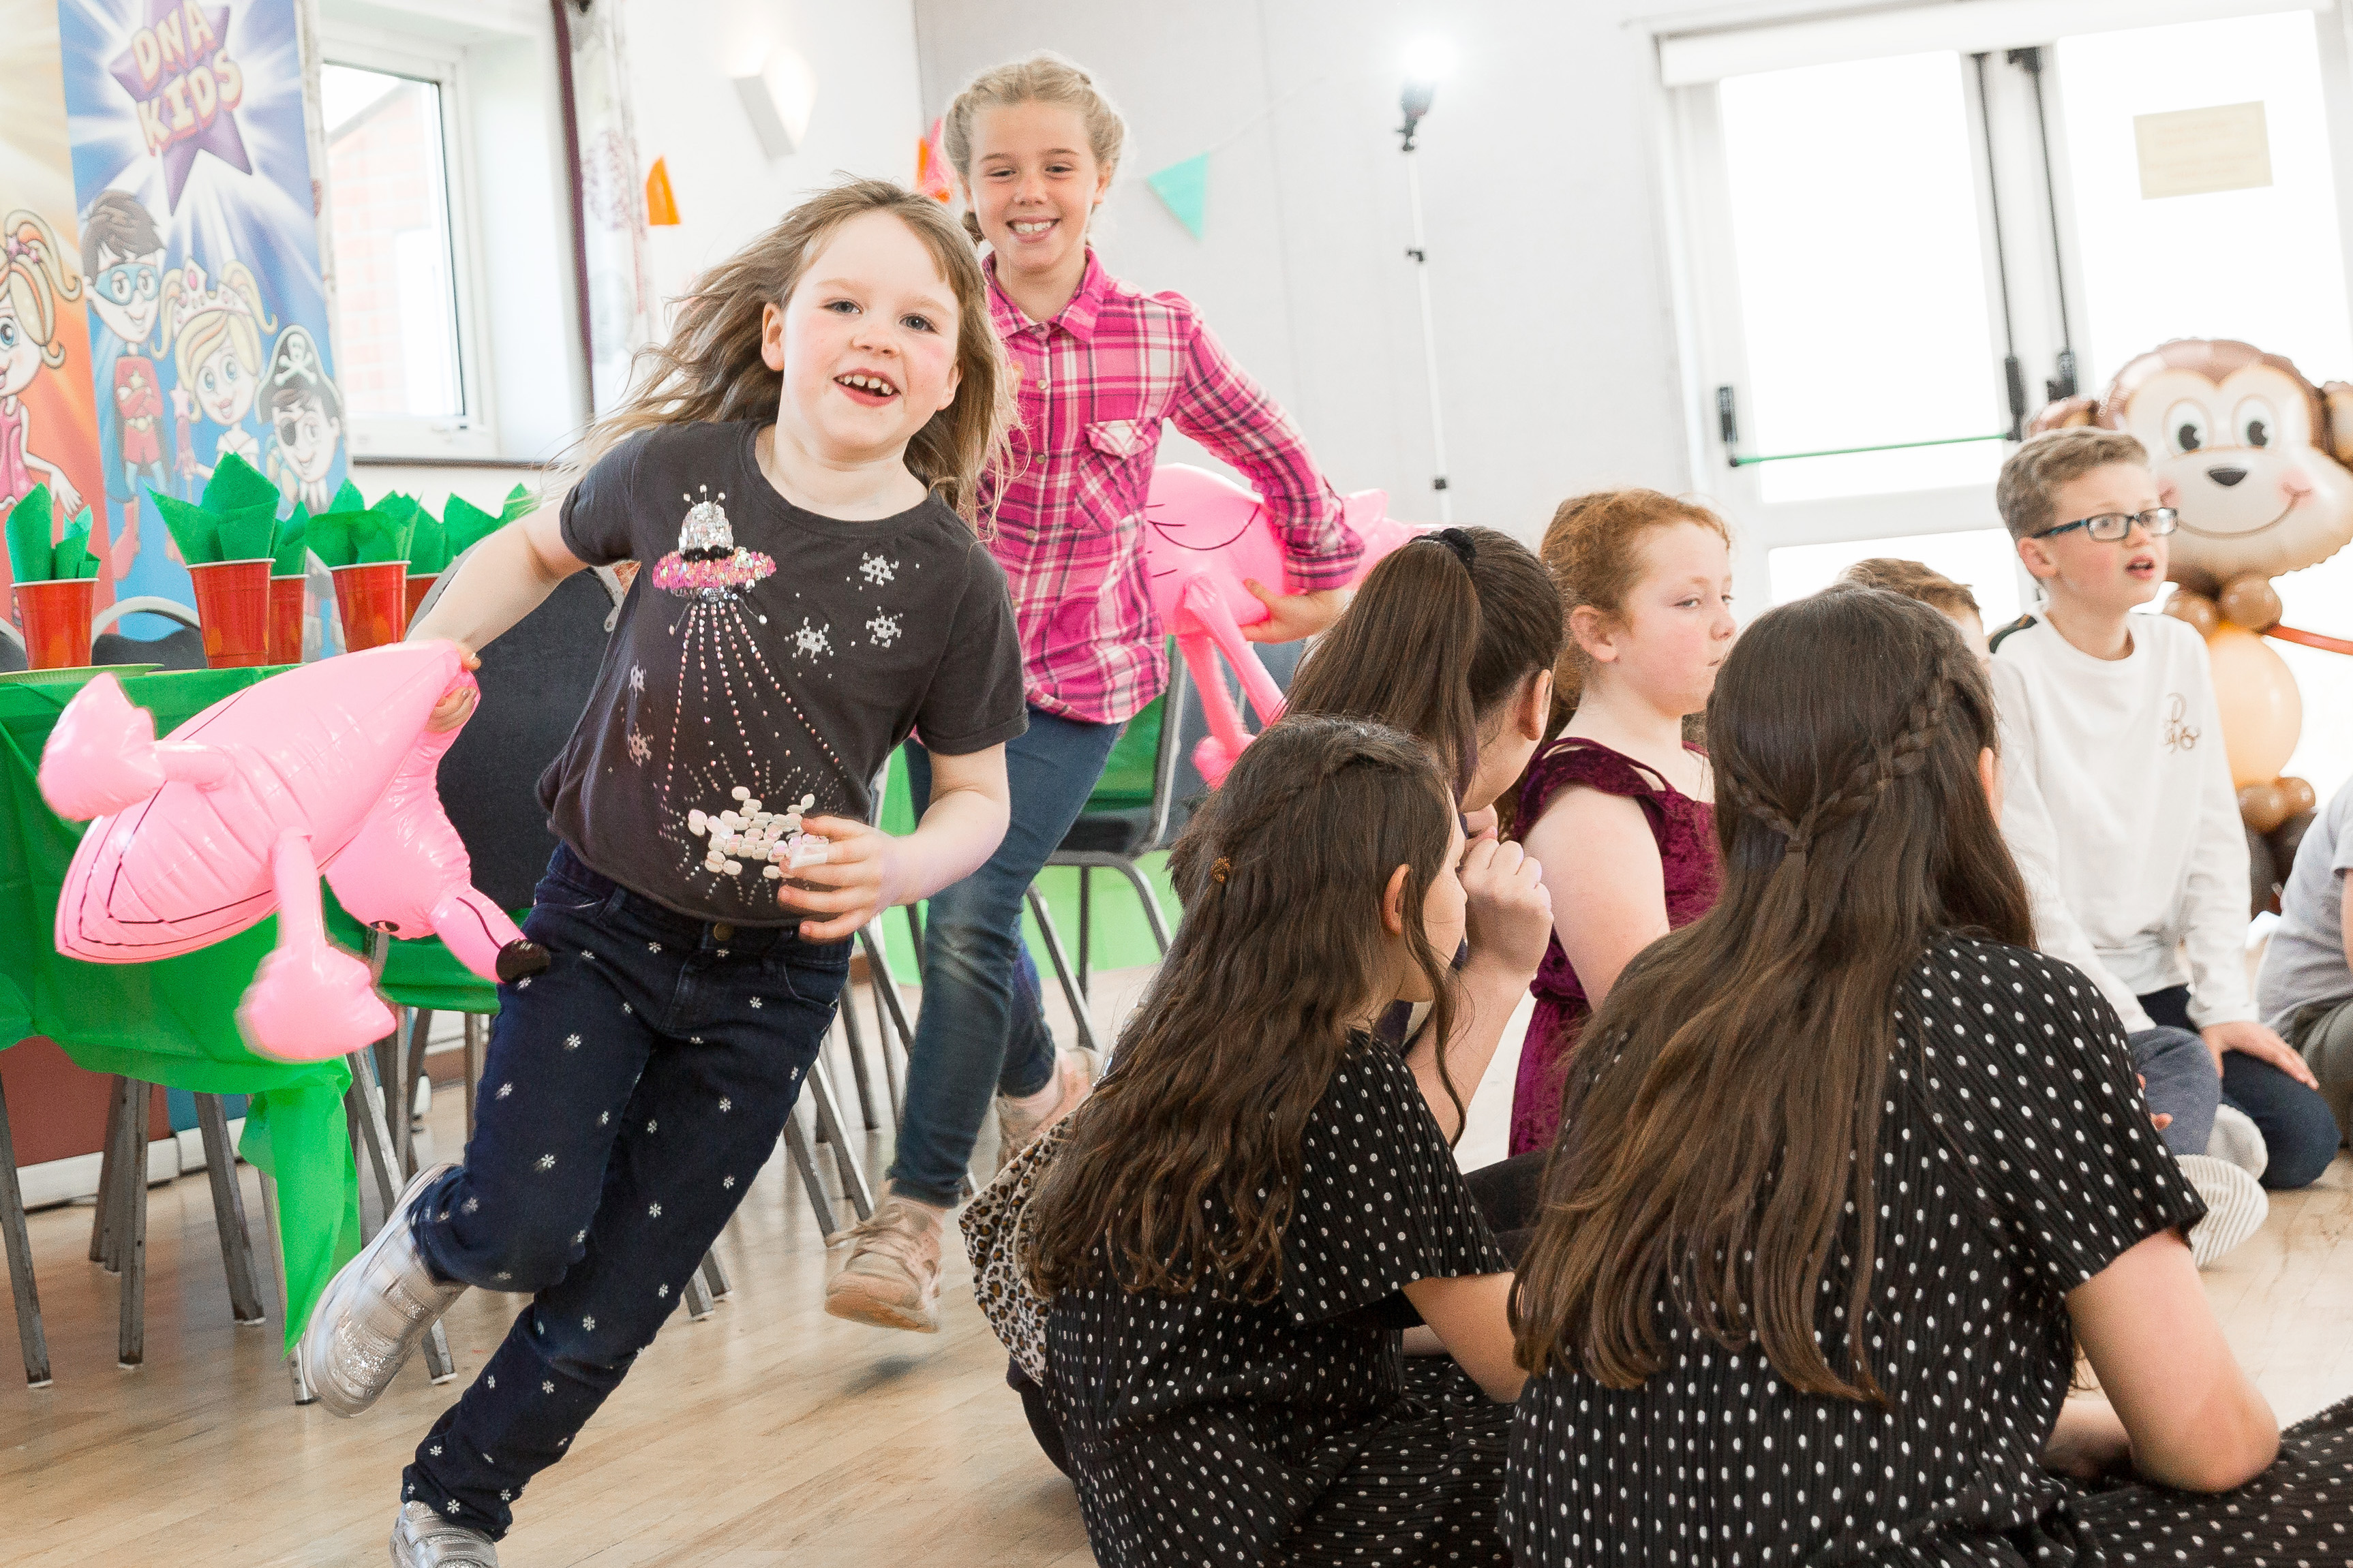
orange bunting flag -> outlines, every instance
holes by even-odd
[[[926,136],[918,141],[914,188],[945,204],[953,204],[955,190],[949,165],[944,151],[944,121],[935,119]]]
[[[646,180],[646,197],[649,225],[653,226],[678,226],[681,222],[664,158],[658,157],[653,163]]]

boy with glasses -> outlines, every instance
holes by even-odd
[[[2166,1136],[2212,1213],[2191,1239],[2201,1264],[2253,1231],[2264,1208],[2248,1176],[2275,1189],[2309,1184],[2334,1156],[2337,1130],[2302,1058],[2257,1019],[2244,963],[2250,887],[2247,847],[2227,764],[2207,651],[2195,629],[2168,616],[2134,614],[2159,594],[2177,515],[2163,500],[2140,442],[2126,432],[2078,426],[2034,437],[2009,458],[1997,482],[1996,502],[2023,565],[2042,591],[2042,608],[1994,637],[1993,683],[2003,722],[2003,830],[2032,894],[2039,946],[2083,970],[2122,1016],[2155,1109],[2174,1115]],[[2220,1106],[2201,1119],[2191,1068],[2220,1082]]]

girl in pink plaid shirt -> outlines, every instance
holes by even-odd
[[[1038,975],[1018,931],[1023,893],[1082,809],[1124,724],[1166,686],[1166,633],[1152,613],[1140,525],[1163,426],[1169,422],[1233,465],[1261,494],[1284,543],[1286,583],[1251,585],[1271,615],[1245,634],[1259,641],[1290,641],[1319,631],[1338,615],[1360,546],[1289,416],[1227,356],[1188,300],[1175,293],[1148,294],[1111,276],[1086,242],[1090,217],[1107,195],[1121,155],[1125,125],[1083,70],[1049,54],[984,71],[954,100],[945,119],[946,153],[965,189],[967,230],[987,246],[993,321],[1018,374],[1013,460],[997,484],[995,555],[1008,575],[1024,659],[1029,729],[1007,748],[1012,823],[997,854],[979,871],[931,900],[925,931],[924,1001],[913,1042],[891,1191],[828,1291],[828,1312],[879,1326],[935,1331],[939,1237],[993,1097],[1008,1153],[1072,1109],[1088,1094],[1095,1066],[1078,1051],[1059,1056],[1040,1010]],[[929,790],[929,758],[912,744],[907,753],[915,797]]]

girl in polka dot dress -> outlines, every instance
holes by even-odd
[[[1874,589],[1839,587],[1760,616],[1730,651],[1706,710],[1725,882],[1716,909],[1636,957],[1585,1031],[1514,1306],[1520,1363],[1531,1372],[1514,1425],[1501,1526],[1518,1564],[2344,1564],[2353,1552],[2353,1403],[2287,1434],[2234,1362],[2208,1308],[2182,1233],[2203,1208],[2152,1127],[2116,1015],[2079,971],[2032,952],[2026,891],[1999,835],[1995,716],[1985,674],[1949,621],[1928,607]],[[2068,1397],[2079,1345],[2105,1394]]]
[[[1409,1067],[1370,1027],[1393,999],[1431,1000],[1440,1038],[1451,1018],[1450,955],[1463,933],[1462,837],[1453,798],[1425,748],[1397,731],[1358,721],[1300,716],[1274,725],[1246,751],[1224,786],[1191,821],[1175,858],[1187,918],[1094,1095],[1066,1124],[1061,1147],[1026,1213],[1024,1255],[1031,1281],[1047,1298],[1046,1379],[1097,1561],[1110,1568],[1185,1564],[1505,1563],[1493,1522],[1508,1405],[1416,1402],[1399,1389],[1400,1329],[1425,1322],[1495,1402],[1519,1391],[1503,1308],[1511,1276]]]
[[[529,1479],[559,1459],[680,1301],[686,1282],[771,1154],[834,1013],[852,935],[881,909],[932,894],[986,861],[1008,823],[1005,742],[1024,728],[1019,647],[1002,574],[980,537],[979,479],[1001,452],[1011,402],[973,250],[937,203],[881,182],[852,181],[816,196],[701,279],[635,397],[589,434],[590,463],[563,501],[486,539],[412,635],[479,647],[522,619],[571,572],[627,559],[644,563],[618,614],[589,705],[539,789],[560,842],[524,928],[550,964],[501,985],[476,1128],[462,1163],[421,1173],[379,1236],[331,1283],[299,1351],[322,1405],[355,1415],[379,1395],[436,1319],[470,1286],[531,1296],[501,1344],[419,1445],[401,1480],[392,1559],[413,1568],[490,1565]],[[934,758],[929,805],[913,835],[894,838],[870,828],[870,780],[915,728]]]

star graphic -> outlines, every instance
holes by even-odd
[[[152,81],[142,77],[136,48],[129,46],[110,64],[110,72],[137,103],[152,104],[152,113],[175,136],[159,153],[164,177],[167,210],[175,209],[199,151],[210,153],[237,171],[250,174],[253,168],[232,110],[217,105],[217,89],[212,86],[211,61],[225,44],[231,9],[226,5],[195,6],[214,41],[207,47],[201,38],[188,39],[184,0],[146,0],[144,29],[177,22],[172,33],[196,47],[176,60],[163,65]],[[206,75],[208,90],[192,89],[188,79],[199,71]],[[201,102],[216,103],[208,118],[201,112]]]

